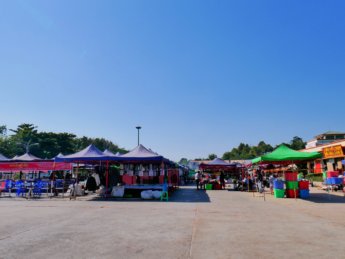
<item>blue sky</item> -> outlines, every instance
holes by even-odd
[[[241,142],[256,144],[261,140],[274,144],[289,141],[296,135],[308,140],[319,133],[329,130],[345,131],[343,92],[345,88],[345,1],[253,1],[190,1],[186,0],[162,1],[23,1],[12,0],[0,2],[0,123],[12,128],[23,122],[33,123],[43,131],[67,132],[94,137],[104,137],[127,149],[136,147],[136,125],[142,125],[141,142],[147,146],[171,159],[205,157],[212,152],[221,155]]]

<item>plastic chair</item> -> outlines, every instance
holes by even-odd
[[[40,197],[42,193],[42,190],[44,185],[42,181],[38,181],[34,183],[34,187],[32,191],[33,191],[33,195],[37,197],[37,196]]]
[[[25,183],[21,180],[15,182],[16,194],[18,196],[24,196],[25,192],[26,194],[26,190]]]

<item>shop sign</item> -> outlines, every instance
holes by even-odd
[[[330,158],[343,157],[344,155],[343,150],[341,145],[337,145],[337,146],[328,147],[323,149],[323,153],[324,159]]]
[[[71,165],[70,163],[60,162],[1,162],[0,165],[0,172],[9,172],[30,171],[40,171],[67,170],[71,170]]]

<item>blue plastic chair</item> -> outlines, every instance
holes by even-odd
[[[36,196],[40,197],[42,193],[43,183],[42,181],[36,181],[34,184],[33,191],[33,195]]]
[[[26,190],[25,183],[21,180],[15,182],[16,194],[18,196],[24,196],[25,192],[26,194]]]

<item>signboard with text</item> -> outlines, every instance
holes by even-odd
[[[48,171],[71,170],[71,165],[70,163],[58,162],[1,162],[0,165],[0,172],[17,172],[21,171],[25,172],[30,171]]]
[[[344,155],[343,150],[341,145],[337,145],[337,146],[328,147],[323,149],[323,156],[326,160],[328,158],[332,158],[343,157]]]

